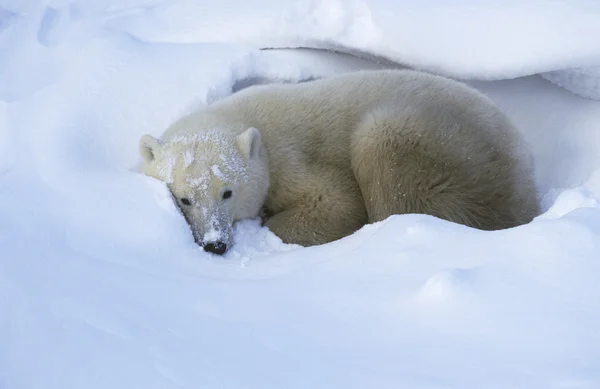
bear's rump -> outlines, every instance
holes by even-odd
[[[380,221],[394,214],[423,213],[477,228],[491,230],[511,227],[531,220],[533,213],[526,209],[534,207],[528,199],[519,198],[522,192],[517,181],[518,160],[512,157],[507,147],[496,142],[489,135],[490,128],[478,128],[468,121],[460,124],[442,117],[434,120],[410,107],[406,111],[385,109],[371,112],[359,123],[351,137],[351,158],[352,168],[362,193],[370,222]]]

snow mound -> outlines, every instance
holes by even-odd
[[[474,0],[444,2],[437,0],[414,1],[410,0],[325,0],[285,1],[259,0],[231,7],[226,3],[200,4],[188,0],[142,12],[122,14],[112,20],[110,25],[148,41],[191,42],[205,41],[242,43],[260,47],[307,47],[332,49],[357,55],[381,57],[405,65],[463,79],[493,80],[513,78],[543,73],[562,87],[588,98],[598,99],[599,76],[594,66],[600,66],[600,49],[596,41],[600,33],[600,3],[586,0],[563,0],[550,2],[543,0],[507,0],[500,5]]]
[[[600,66],[595,67],[579,68],[548,72],[542,74],[543,77],[556,84],[582,96],[591,99],[600,100]]]

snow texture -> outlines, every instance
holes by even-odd
[[[596,99],[600,3],[593,1],[505,1],[500,5],[473,1],[283,1],[43,0],[0,0],[0,389],[128,388],[462,388],[599,388],[600,384],[600,104]],[[481,232],[423,215],[397,215],[331,244],[308,248],[286,245],[254,219],[235,225],[235,243],[224,258],[207,253],[195,244],[189,228],[164,184],[137,172],[139,136],[148,133],[159,136],[170,123],[192,107],[218,100],[253,83],[299,82],[359,69],[395,66],[388,59],[463,78],[490,97],[515,121],[532,148],[545,213],[528,225],[497,232]],[[266,46],[305,46],[363,53],[364,58],[320,50],[255,50]]]
[[[305,1],[257,0],[232,6],[229,1],[209,3],[184,0],[167,7],[122,16],[113,21],[112,25],[143,40],[167,42],[235,42],[261,47],[317,47],[391,60],[410,66],[463,79],[495,80],[513,78],[541,73],[559,85],[588,98],[600,99],[600,47],[597,40],[600,35],[600,2],[593,0],[504,0],[498,4],[477,0],[364,0],[309,0]]]

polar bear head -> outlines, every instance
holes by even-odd
[[[233,223],[241,219],[257,217],[265,201],[269,185],[269,176],[266,152],[262,143],[260,132],[254,128],[250,128],[239,134],[230,134],[220,131],[203,131],[188,135],[180,135],[166,141],[159,140],[149,135],[144,135],[139,142],[143,173],[165,182],[191,228],[195,241],[207,251],[217,254],[224,254],[233,242],[232,229]]]

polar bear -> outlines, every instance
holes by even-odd
[[[273,84],[249,87],[229,97],[185,115],[173,123],[159,139],[146,135],[140,139],[143,172],[166,183],[190,226],[195,240],[209,252],[223,255],[232,244],[232,224],[241,219],[264,216],[266,226],[285,242],[308,246],[330,242],[351,234],[366,224],[384,220],[391,215],[413,213],[426,214],[482,230],[504,229],[530,222],[539,212],[538,198],[530,155],[518,131],[492,101],[467,85],[447,78],[413,70],[367,70],[299,84]]]

